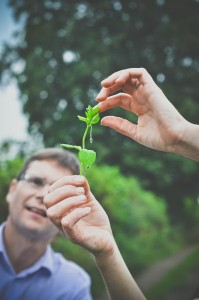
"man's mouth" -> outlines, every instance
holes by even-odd
[[[47,217],[45,210],[34,207],[26,207],[27,209],[28,210],[37,214],[41,215],[43,217]]]

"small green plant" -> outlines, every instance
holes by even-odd
[[[79,156],[80,164],[80,175],[82,175],[85,169],[88,169],[95,162],[96,158],[96,153],[95,151],[86,149],[85,144],[86,146],[86,138],[88,133],[90,133],[90,143],[94,142],[93,141],[92,134],[92,125],[97,124],[100,120],[99,114],[99,110],[98,106],[92,107],[90,104],[86,109],[85,116],[87,117],[78,116],[79,120],[84,122],[86,123],[86,127],[82,140],[82,146],[71,145],[67,144],[61,144],[62,147],[75,149],[79,151],[78,158]]]

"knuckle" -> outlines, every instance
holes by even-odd
[[[49,219],[53,221],[53,222],[57,224],[58,222],[59,224],[59,218],[60,218],[57,214],[54,208],[53,207],[49,207],[51,208],[48,208],[46,213]]]
[[[146,69],[143,67],[140,68],[142,73],[145,74],[147,73]]]
[[[68,218],[62,218],[61,220],[61,224],[64,228],[66,230],[67,228],[67,231],[72,229],[72,226]]]

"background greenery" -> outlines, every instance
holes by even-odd
[[[84,128],[75,116],[83,114],[87,104],[95,104],[95,97],[100,89],[100,81],[113,72],[128,67],[145,67],[172,102],[189,121],[198,123],[199,106],[198,99],[199,47],[198,36],[199,20],[198,16],[199,0],[182,0],[178,2],[173,0],[85,1],[43,0],[10,0],[17,21],[22,22],[22,27],[15,35],[15,44],[5,44],[0,61],[0,70],[2,85],[14,77],[17,81],[24,113],[28,116],[30,134],[35,141],[41,135],[45,146],[56,146],[62,143],[79,144]],[[94,144],[90,146],[97,152],[97,164],[88,175],[93,191],[110,216],[115,236],[130,270],[138,271],[178,248],[182,243],[197,242],[199,214],[197,205],[199,169],[196,162],[178,156],[155,151],[141,146],[121,135],[101,126],[94,126]],[[5,219],[6,214],[5,195],[10,178],[14,176],[20,164],[20,158],[27,154],[27,148],[23,143],[16,158],[8,161],[9,142],[1,147],[0,183],[1,181],[0,215],[1,221]],[[68,250],[71,246],[65,246],[65,241],[59,241],[56,246],[70,256],[80,259],[79,250]],[[119,109],[114,109],[111,113],[136,121],[136,117]],[[91,274],[95,269],[89,256],[84,257],[89,257],[90,265],[82,261],[83,266],[92,266]],[[95,293],[100,290],[95,280]]]

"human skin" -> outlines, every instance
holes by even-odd
[[[113,236],[108,217],[106,213],[91,191],[88,182],[85,177],[76,175],[71,176],[66,176],[55,182],[49,189],[48,193],[44,198],[44,202],[47,208],[47,215],[54,224],[65,233],[66,237],[73,242],[83,247],[92,254],[107,287],[108,292],[111,300],[144,300],[145,298],[130,273],[121,255]],[[80,196],[77,192],[80,187],[85,191]]]
[[[133,68],[129,69],[123,70],[114,73],[102,81],[102,88],[96,98],[99,103],[99,111],[100,113],[116,107],[120,107],[137,115],[138,119],[136,124],[122,118],[113,116],[106,116],[101,120],[101,124],[109,127],[145,146],[161,151],[171,152],[185,156],[194,160],[199,161],[199,125],[188,122],[177,110],[167,98],[162,91],[156,84],[148,72],[143,68]],[[122,92],[110,96],[111,94],[122,90]]]
[[[60,166],[56,162],[43,160],[45,161],[33,161],[29,166],[27,172],[45,179],[49,184],[38,190],[32,188],[26,181],[22,180],[17,181],[16,179],[12,180],[7,196],[7,200],[9,207],[9,213],[4,232],[4,238],[5,244],[9,258],[16,272],[19,272],[25,268],[32,265],[44,252],[49,243],[59,231],[50,221],[47,217],[32,210],[32,208],[37,209],[46,213],[46,208],[43,202],[44,196],[47,192],[50,184],[67,174],[70,175],[72,174],[70,170]]]

